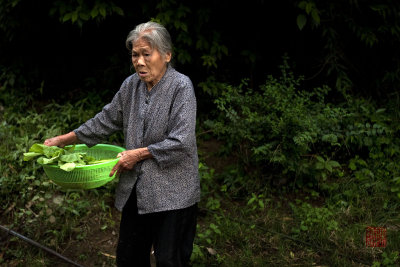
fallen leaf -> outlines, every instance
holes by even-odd
[[[63,196],[57,196],[53,198],[53,203],[58,204],[56,205],[61,205],[63,201]]]
[[[212,248],[207,248],[207,250],[211,255],[215,255],[218,253]]]
[[[56,221],[56,220],[55,216],[51,215],[49,218],[49,222],[51,223],[55,223]]]
[[[49,215],[51,215],[53,211],[51,210],[53,209],[47,208],[46,210],[46,214]]]

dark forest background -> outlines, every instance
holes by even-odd
[[[41,164],[23,161],[23,154],[35,143],[42,143],[45,139],[71,131],[93,116],[111,100],[125,78],[134,72],[124,40],[137,24],[151,20],[161,22],[170,31],[174,45],[174,64],[177,70],[189,76],[194,83],[198,102],[197,136],[202,197],[199,206],[199,219],[191,262],[196,266],[399,266],[400,252],[400,49],[400,2],[395,0],[279,1],[254,0],[242,1],[213,0],[195,1],[155,0],[142,1],[102,0],[0,0],[0,223],[86,266],[115,266],[115,252],[120,214],[113,207],[116,179],[99,188],[88,190],[68,190],[53,183],[44,173]],[[63,266],[61,260],[8,234],[0,234],[0,266]],[[116,134],[103,142],[124,146],[121,134]],[[386,234],[380,239],[371,239],[371,230]]]
[[[2,1],[0,9],[0,27],[2,37],[0,41],[0,65],[3,73],[18,74],[17,85],[30,87],[31,92],[41,87],[46,97],[57,98],[85,90],[109,91],[113,93],[118,89],[122,80],[132,72],[129,55],[124,42],[129,31],[136,25],[154,18],[165,24],[170,31],[176,48],[175,58],[176,68],[190,76],[197,86],[199,96],[203,97],[206,85],[201,82],[209,81],[208,87],[213,86],[213,81],[237,84],[244,78],[250,79],[250,85],[255,88],[264,82],[267,76],[279,72],[278,66],[282,61],[282,57],[285,53],[290,59],[293,70],[300,75],[304,75],[307,86],[326,84],[342,94],[353,93],[375,98],[385,98],[397,91],[399,80],[399,4],[395,1],[274,1],[252,0],[245,2],[219,1],[55,1],[16,1]]]

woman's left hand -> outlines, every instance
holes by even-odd
[[[149,157],[147,156],[148,152],[147,148],[141,148],[137,149],[123,151],[116,156],[120,158],[118,162],[112,169],[109,175],[110,177],[114,175],[114,173],[117,173],[117,175],[123,172],[128,170],[132,170],[135,165],[140,161]]]

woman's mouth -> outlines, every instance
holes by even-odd
[[[145,77],[147,74],[147,72],[141,71],[138,72],[138,73],[140,77]]]

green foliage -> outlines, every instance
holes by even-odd
[[[200,53],[199,57],[202,61],[202,65],[208,69],[215,69],[218,67],[217,62],[219,61],[228,54],[228,49],[225,45],[221,43],[221,34],[215,30],[209,31],[209,28],[206,32],[202,29],[208,27],[208,20],[207,16],[201,17],[197,17],[191,12],[195,11],[199,14],[208,14],[212,11],[206,5],[192,10],[189,5],[173,0],[167,0],[165,1],[160,1],[156,6],[158,12],[154,20],[159,22],[166,26],[173,33],[175,33],[175,49],[174,53],[178,62],[182,64],[192,63],[198,60],[192,58],[191,48],[194,47],[196,52]]]
[[[292,203],[289,203],[292,209],[294,214],[298,219],[300,223],[297,227],[293,227],[292,232],[296,234],[304,233],[308,233],[309,231],[313,231],[327,235],[332,231],[337,231],[339,224],[335,219],[335,213],[328,208],[324,207],[314,207],[310,204],[302,201],[298,201],[301,205],[298,206]]]
[[[297,25],[301,31],[306,24],[307,22],[307,15],[309,15],[312,19],[313,25],[318,26],[320,23],[320,19],[321,21],[319,14],[320,11],[318,10],[314,1],[301,1],[298,5],[299,8],[303,10],[307,14],[299,14],[297,17]]]
[[[393,102],[384,109],[378,108],[371,102],[361,99],[338,105],[326,103],[325,96],[327,92],[322,89],[309,92],[300,90],[301,79],[296,79],[283,66],[281,79],[272,78],[258,91],[248,91],[244,85],[239,89],[230,86],[228,93],[216,101],[222,108],[219,118],[208,125],[220,125],[220,139],[226,141],[223,152],[237,154],[240,164],[232,164],[220,172],[204,163],[201,156],[209,151],[201,152],[199,167],[202,191],[198,227],[192,257],[193,266],[256,266],[300,264],[306,266],[316,265],[347,266],[362,261],[379,266],[397,266],[399,248],[397,224],[397,215],[400,207],[397,195],[400,191],[398,157],[399,159],[398,128]],[[77,102],[39,104],[33,105],[33,99],[3,91],[0,97],[0,157],[0,200],[2,213],[1,220],[14,227],[23,226],[18,230],[47,246],[63,251],[67,242],[74,241],[78,244],[89,239],[90,229],[81,227],[103,212],[105,219],[94,226],[103,232],[118,224],[108,215],[111,209],[104,199],[112,197],[115,184],[110,182],[106,187],[89,191],[65,191],[50,182],[38,164],[27,164],[22,159],[22,153],[26,148],[47,138],[70,130],[94,115],[103,104],[100,97],[91,94]],[[388,246],[384,252],[366,248],[362,239],[366,225],[386,226],[388,230]],[[290,191],[268,185],[256,180],[263,179],[269,175],[290,177],[295,185],[303,176],[303,186]],[[11,259],[25,259],[27,263],[37,261],[38,253],[12,243],[5,251],[4,261]],[[271,165],[271,158],[276,149],[271,152],[264,146],[274,141],[286,147],[284,157],[296,159],[289,153],[297,154],[297,162],[275,161]],[[89,257],[84,253],[75,257],[83,261]],[[314,182],[312,190],[307,187],[306,181]],[[26,254],[36,255],[26,260]],[[318,246],[330,251],[326,254]],[[290,171],[288,166],[294,166],[295,171]],[[308,241],[317,247],[302,243]],[[258,167],[265,173],[255,172]]]
[[[365,69],[367,74],[371,71],[364,68],[365,61],[361,60],[356,63],[352,54],[354,50],[348,50],[344,48],[350,44],[346,42],[359,42],[359,47],[364,47],[360,50],[358,47],[358,52],[363,53],[362,57],[366,58],[366,54],[377,53],[375,49],[378,45],[381,49],[389,49],[395,44],[399,45],[400,39],[400,25],[399,14],[400,6],[398,2],[394,1],[381,1],[375,2],[367,1],[363,2],[357,1],[343,1],[331,2],[315,0],[309,1],[297,1],[297,7],[301,10],[297,16],[297,25],[300,30],[305,31],[307,24],[310,24],[311,30],[322,38],[323,42],[324,55],[322,60],[318,63],[320,70],[316,72],[323,72],[327,77],[335,79],[335,87],[345,98],[354,88],[354,81],[360,77],[356,72],[360,69]],[[380,76],[375,78],[374,84],[378,84],[379,90],[386,86],[391,86],[398,87],[400,79],[399,72],[399,61],[397,57],[387,56],[382,53],[382,57],[387,59],[385,67],[387,71],[381,72],[378,70]],[[359,81],[355,82],[362,86],[370,86]],[[370,93],[376,88],[370,88]],[[366,88],[357,88],[364,91]],[[312,23],[306,23],[310,20]],[[352,39],[355,35],[356,39]]]
[[[50,15],[53,16],[58,15],[59,19],[62,23],[69,22],[77,25],[81,28],[85,22],[92,20],[99,22],[103,20],[108,16],[115,14],[120,16],[124,16],[124,12],[122,8],[118,6],[112,1],[105,1],[101,0],[91,1],[76,0],[72,1],[66,1],[58,0],[53,3],[53,6],[50,10]]]
[[[220,116],[215,120],[206,123],[214,133],[226,142],[226,153],[237,153],[240,157],[241,162],[248,168],[258,166],[260,171],[276,169],[293,178],[303,178],[302,176],[311,175],[310,171],[326,172],[323,176],[325,180],[327,175],[332,173],[332,169],[340,166],[337,161],[329,160],[321,167],[323,157],[332,157],[336,156],[326,149],[319,150],[320,146],[331,147],[339,146],[337,132],[340,121],[340,117],[344,115],[344,110],[325,105],[324,98],[329,91],[327,87],[317,88],[310,92],[298,90],[302,78],[294,78],[286,62],[281,66],[282,76],[279,80],[270,76],[265,84],[257,91],[247,88],[245,80],[239,87],[227,86],[221,96],[214,101],[220,111]],[[315,182],[311,178],[307,181]]]
[[[38,6],[33,1],[0,0],[0,31],[3,37],[0,41],[1,65],[7,68],[12,66],[24,73],[31,72],[28,78],[38,84],[44,80],[44,90],[61,90],[53,78],[59,69],[67,81],[77,81],[72,85],[79,89],[88,81],[103,89],[106,82],[117,87],[122,76],[129,74],[129,63],[123,46],[118,45],[116,41],[126,36],[126,27],[151,19],[164,23],[173,35],[177,65],[186,72],[203,90],[204,95],[221,88],[208,83],[214,78],[220,82],[231,82],[250,77],[249,87],[255,88],[263,81],[270,64],[276,64],[276,54],[286,52],[295,56],[300,70],[312,84],[326,84],[346,98],[353,92],[385,98],[387,92],[394,93],[400,84],[398,47],[400,39],[399,13],[400,7],[397,1],[339,1],[331,2],[318,0],[280,1],[272,2],[256,1],[246,7],[215,1],[197,1],[185,2],[173,0],[147,1],[140,4],[131,1],[73,0],[41,1]],[[34,38],[38,40],[34,49],[37,54],[30,52],[21,52],[25,43]],[[69,76],[73,69],[81,69],[87,75],[75,75]],[[275,40],[274,42],[257,39],[263,35],[268,36],[267,40]],[[283,30],[289,38],[280,38]],[[258,21],[263,15],[269,20]],[[82,63],[97,63],[81,67]],[[56,64],[53,69],[45,66]],[[43,62],[44,57],[52,60]],[[246,37],[240,38],[245,31]],[[51,55],[57,55],[56,60]]]
[[[41,143],[47,138],[53,137],[67,132],[72,130],[88,119],[96,114],[99,110],[99,102],[100,98],[91,98],[83,99],[73,104],[68,102],[63,105],[52,103],[45,105],[43,113],[38,113],[32,105],[29,96],[23,96],[23,90],[21,90],[22,95],[20,96],[13,93],[2,91],[0,102],[1,111],[0,138],[1,142],[0,151],[1,162],[0,169],[0,198],[4,209],[14,201],[18,203],[22,201],[28,201],[32,196],[32,188],[47,186],[55,186],[50,184],[44,175],[43,171],[40,166],[34,162],[30,164],[23,160],[23,153],[35,143]],[[16,195],[16,199],[9,198],[8,195]]]
[[[22,1],[20,0],[1,0],[0,3],[0,31],[4,33],[4,39],[11,41],[13,38],[15,33],[14,31],[18,23],[17,19],[13,13],[13,12],[16,8],[16,6]]]
[[[284,177],[290,184],[300,186],[327,186],[327,181],[334,181],[345,175],[343,166],[348,166],[351,173],[367,187],[378,184],[388,192],[399,192],[398,181],[399,174],[394,159],[399,157],[399,143],[396,137],[398,130],[387,109],[379,108],[367,100],[354,98],[339,105],[326,102],[329,88],[325,87],[309,90],[301,89],[302,77],[297,78],[291,73],[286,59],[281,67],[282,74],[279,79],[270,76],[265,84],[257,91],[247,88],[246,80],[237,87],[226,85],[223,94],[214,101],[219,112],[217,119],[206,121],[206,124],[220,140],[224,140],[223,153],[236,155],[244,171],[252,180],[269,179],[274,178],[280,180]],[[223,183],[229,186],[229,181]]]
[[[248,200],[247,205],[251,210],[258,210],[263,211],[266,207],[267,203],[271,201],[271,199],[266,198],[266,196],[264,194],[260,194],[256,195],[257,194],[253,193],[251,194],[251,198]]]
[[[116,182],[112,182],[101,188],[84,191],[65,190],[52,183],[44,173],[43,168],[34,161],[28,163],[23,160],[23,153],[30,147],[35,144],[41,143],[46,139],[72,130],[89,118],[95,115],[104,104],[101,98],[91,94],[77,102],[60,104],[54,102],[48,103],[33,103],[32,96],[26,95],[23,88],[19,91],[6,90],[13,82],[7,82],[7,87],[0,87],[0,203],[1,223],[14,230],[44,245],[57,250],[70,240],[84,240],[88,230],[81,224],[88,217],[93,220],[93,214],[106,213],[103,217],[107,218],[105,201],[111,196]],[[25,265],[33,266],[39,256],[42,261],[41,266],[51,266],[46,256],[26,246],[18,245],[15,239],[6,244],[1,254],[0,263],[4,260],[6,264],[15,261]],[[123,141],[116,135],[113,140],[117,143]],[[103,201],[103,206],[95,203]]]
[[[315,170],[319,171],[318,175],[322,176],[320,178],[322,181],[326,181],[328,176],[333,173],[334,169],[335,168],[339,168],[341,167],[339,163],[338,162],[333,160],[327,159],[326,160],[320,156],[316,156]]]
[[[218,116],[207,121],[206,126],[199,122],[209,138],[214,134],[223,143],[219,160],[224,160],[223,155],[231,156],[221,171],[205,164],[201,157],[199,166],[202,196],[200,205],[199,222],[192,258],[194,266],[270,266],[305,265],[352,266],[356,265],[395,266],[399,263],[400,242],[398,233],[400,186],[399,102],[395,93],[389,103],[378,104],[374,101],[348,95],[343,104],[330,101],[330,87],[305,88],[303,78],[292,74],[286,57],[279,78],[270,75],[266,82],[255,90],[247,79],[239,86],[223,83],[211,75],[202,85],[206,93],[214,97]],[[91,222],[94,215],[105,214],[106,219],[96,226],[103,232],[117,224],[109,215],[111,208],[104,198],[112,198],[114,182],[104,188],[87,191],[65,191],[50,182],[38,164],[25,164],[22,151],[34,144],[77,127],[95,114],[103,104],[102,94],[85,92],[85,97],[73,97],[79,101],[54,102],[44,98],[41,89],[28,90],[24,87],[29,83],[19,73],[11,73],[7,67],[0,75],[0,203],[1,221],[19,229],[45,244],[63,252],[71,240],[83,242],[89,238],[86,223]],[[178,53],[195,44],[204,55],[213,54],[205,65],[213,69],[224,53],[220,46],[212,48],[209,35],[193,39],[183,33],[192,31],[194,23],[186,23],[184,18],[190,17],[191,11],[182,5],[177,14],[166,11],[179,5],[174,1],[166,1],[159,8],[167,13],[159,18],[167,21],[182,33]],[[388,246],[383,250],[366,248],[362,239],[367,225],[385,226],[388,231]],[[35,255],[31,261],[37,261],[37,252],[28,252],[26,247],[16,246],[14,239],[1,255],[0,262],[10,259],[25,259],[26,255]],[[325,22],[320,2],[304,1],[302,12],[309,17],[315,8],[321,17],[320,26]],[[181,62],[187,63],[195,57],[182,53]],[[121,142],[122,137],[117,135],[110,138],[109,142]],[[382,15],[390,18],[389,9],[381,9]],[[76,257],[83,261],[88,256],[84,253]],[[332,34],[333,41],[337,33],[333,31],[325,34]],[[375,45],[373,38],[365,44]],[[272,178],[278,183],[267,183]],[[302,29],[307,30],[308,22]]]
[[[399,258],[399,253],[400,252],[396,251],[391,253],[390,254],[385,252],[382,253],[382,260],[381,262],[377,261],[374,261],[372,265],[372,267],[376,267],[385,266],[392,267],[397,266],[397,261]]]

